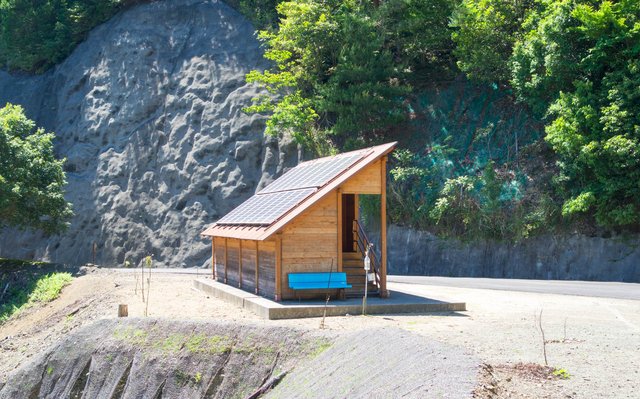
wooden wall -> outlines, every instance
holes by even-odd
[[[381,161],[378,160],[360,171],[340,186],[343,193],[348,194],[381,194],[382,190],[382,182],[381,165]]]
[[[257,249],[257,241],[252,241],[244,240],[241,242],[242,246],[241,255],[242,253],[242,289],[255,293],[256,283]]]
[[[217,281],[225,283],[225,276],[227,284],[254,293],[256,289],[256,266],[258,269],[258,294],[271,298],[275,298],[275,269],[276,257],[274,241],[259,242],[250,240],[244,240],[216,237],[214,241],[214,265],[217,276]]]
[[[296,293],[288,288],[288,273],[301,272],[328,272],[331,267],[334,272],[338,269],[338,239],[337,232],[338,226],[337,215],[337,195],[334,191],[300,215],[283,229],[282,237],[282,299],[296,298]],[[305,294],[298,291],[298,295]]]
[[[240,240],[236,239],[227,239],[227,284],[235,287],[239,287],[240,280],[240,276],[239,272],[240,268]]]
[[[258,294],[266,297],[273,298],[275,297],[276,289],[275,291],[276,285],[276,247],[274,241],[258,242],[259,268],[258,272],[259,276],[259,290]]]
[[[214,257],[214,261],[215,273],[217,277],[217,281],[225,283],[225,258],[226,238],[216,237],[214,239],[214,251],[213,249]]]

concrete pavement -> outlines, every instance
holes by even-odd
[[[636,300],[640,300],[640,284],[634,283],[608,282],[582,281],[547,280],[502,279],[480,278],[445,277],[412,276],[389,275],[387,281],[408,284],[445,286],[461,288],[483,289],[540,293],[597,297]]]

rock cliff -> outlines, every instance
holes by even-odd
[[[222,2],[199,0],[173,0],[148,3],[123,12],[92,31],[88,38],[63,63],[41,76],[12,76],[0,70],[0,103],[11,102],[23,105],[29,118],[57,134],[56,151],[67,159],[68,200],[73,203],[75,216],[67,233],[49,238],[30,232],[5,231],[0,237],[0,256],[44,259],[56,262],[78,264],[92,262],[95,242],[95,262],[104,265],[122,265],[126,258],[137,264],[147,254],[153,254],[155,266],[181,267],[204,265],[209,257],[209,246],[198,236],[204,227],[242,202],[287,167],[297,164],[300,155],[297,146],[287,139],[264,137],[264,120],[261,116],[244,114],[242,110],[258,90],[245,82],[244,75],[251,69],[264,67],[262,54],[252,26],[238,13]]]

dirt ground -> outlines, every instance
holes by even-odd
[[[468,311],[414,315],[346,316],[327,319],[326,328],[339,332],[372,327],[394,326],[463,348],[486,363],[481,369],[483,381],[477,392],[480,397],[527,398],[638,398],[640,390],[640,301],[599,298],[399,284],[390,287],[443,300],[465,301]],[[99,319],[116,317],[118,304],[128,304],[129,316],[142,317],[146,312],[141,297],[140,277],[131,272],[89,268],[69,286],[64,289],[60,298],[46,305],[30,308],[0,327],[0,383],[5,382],[9,372],[71,331]],[[148,316],[175,319],[251,321],[260,324],[319,329],[320,319],[266,321],[249,312],[207,295],[193,288],[194,275],[153,273],[150,288],[145,285],[145,295],[149,295]],[[567,379],[548,377],[534,365],[544,365],[543,343],[536,319],[541,310],[549,366],[566,370]]]

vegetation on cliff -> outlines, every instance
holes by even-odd
[[[266,48],[265,57],[274,62],[271,70],[250,72],[247,79],[265,86],[271,95],[258,97],[248,111],[270,114],[267,131],[274,134],[287,131],[316,151],[344,150],[386,140],[398,139],[406,150],[398,152],[391,175],[392,220],[460,237],[518,238],[564,225],[632,229],[640,224],[639,168],[640,158],[640,106],[638,101],[640,36],[640,6],[636,1],[548,0],[476,0],[423,2],[415,0],[391,0],[376,2],[304,0],[279,2],[277,8],[280,18],[278,28],[259,32]],[[461,72],[479,90],[500,92],[509,100],[507,105],[539,122],[539,130],[520,131],[507,127],[509,116],[476,128],[468,140],[460,140],[466,129],[433,132],[421,119],[428,119],[439,110],[421,100],[424,92],[447,89]]]
[[[82,41],[93,27],[107,20],[123,7],[140,1],[138,0],[49,0],[43,1],[21,0],[0,0],[0,67],[4,69],[40,73],[66,58],[78,43]]]

